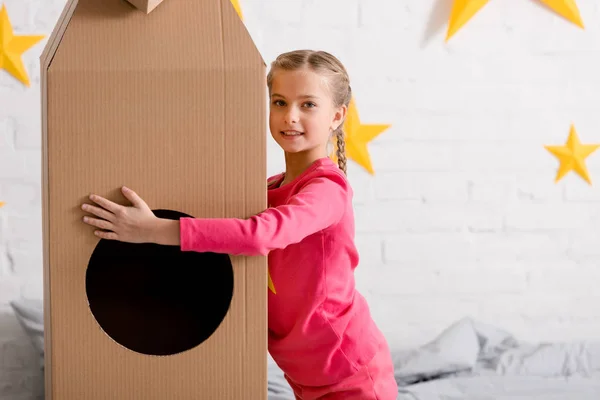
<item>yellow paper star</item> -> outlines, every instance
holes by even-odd
[[[271,290],[275,295],[276,293],[275,287],[273,283],[269,271],[268,276],[268,286],[269,290]]]
[[[5,204],[5,203],[0,201],[0,208],[2,208]]]
[[[580,13],[576,4],[575,0],[539,0],[544,4],[558,14],[569,21],[582,28],[584,28],[583,22],[581,18]]]
[[[354,98],[351,99],[344,124],[345,140],[345,148],[347,157],[366,169],[370,174],[374,174],[374,172],[367,146],[368,143],[387,129],[391,125],[369,125],[361,124]],[[336,161],[335,150],[332,158]]]
[[[14,36],[12,27],[5,5],[3,5],[0,11],[0,69],[4,68],[8,72],[27,86],[31,86],[21,57],[24,52],[40,41],[45,36]]]
[[[452,8],[447,32],[446,41],[447,41],[461,28],[482,8],[487,4],[489,0],[455,0]]]
[[[560,165],[555,180],[556,183],[569,172],[572,170],[577,173],[587,182],[591,185],[591,180],[584,160],[597,149],[600,147],[600,144],[594,144],[584,145],[580,142],[576,132],[575,128],[572,124],[567,142],[564,146],[544,146],[548,151],[558,158]]]
[[[239,0],[231,0],[231,2],[239,16],[241,20],[243,20],[243,16],[239,2]]]
[[[484,6],[490,1],[488,0],[455,0],[452,8],[447,31],[446,42],[460,29]],[[575,0],[538,0],[542,3],[561,16],[578,26],[584,28],[582,20]]]

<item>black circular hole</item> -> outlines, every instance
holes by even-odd
[[[86,289],[90,310],[102,329],[116,342],[133,351],[149,355],[171,355],[188,350],[202,343],[214,333],[223,320],[229,308],[233,294],[233,269],[230,257],[226,254],[183,252],[176,246],[165,246],[153,244],[134,244],[101,239],[92,253],[86,274]],[[176,219],[189,215],[169,210],[152,210],[158,218]]]

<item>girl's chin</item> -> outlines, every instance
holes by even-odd
[[[280,136],[277,141],[282,148],[286,151],[291,152],[296,152],[304,150],[307,146],[303,136],[299,135],[294,137],[286,137]]]

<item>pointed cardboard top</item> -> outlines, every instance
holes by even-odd
[[[67,0],[62,14],[41,56],[41,66],[47,70],[52,64],[55,70],[94,70],[129,71],[136,70],[159,71],[180,71],[225,69],[246,70],[266,65],[251,36],[229,0]],[[160,8],[152,13],[152,18],[136,9],[148,4],[149,9]],[[227,57],[224,53],[230,53],[232,57]]]
[[[159,4],[163,2],[163,0],[126,0],[140,10],[148,14],[149,13],[156,8]]]

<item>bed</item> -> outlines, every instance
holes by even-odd
[[[499,328],[481,323],[465,317],[451,325],[430,342],[418,348],[393,352],[396,380],[399,386],[398,400],[600,400],[600,342],[542,343],[527,343],[519,341],[509,333]],[[269,400],[289,400],[294,398],[278,366],[270,358],[269,363]]]
[[[40,365],[41,360],[40,355],[36,350],[28,336],[20,325],[19,320],[11,309],[5,308],[0,310],[0,400],[43,400],[43,370]]]
[[[399,386],[398,400],[600,400],[600,342],[585,341],[564,343],[529,343],[521,341],[505,330],[466,317],[450,325],[428,343],[416,348],[392,352],[396,380]],[[0,313],[0,400],[43,400],[43,318],[41,302],[33,300],[20,300],[11,303],[14,313]],[[268,357],[268,400],[294,400],[293,394],[276,363]]]

